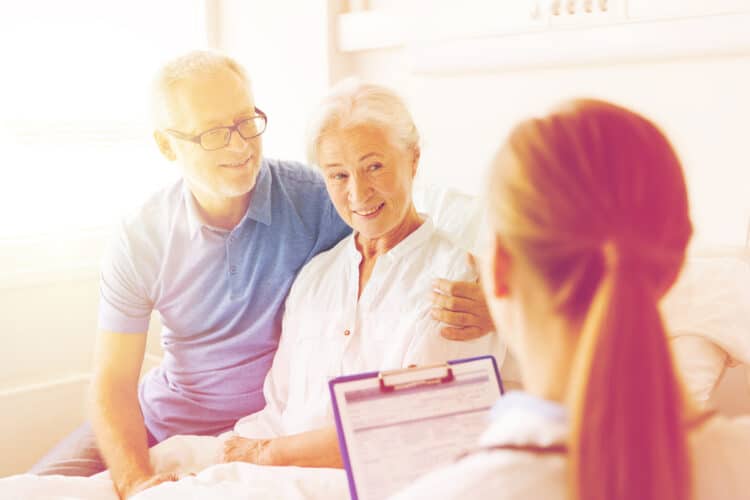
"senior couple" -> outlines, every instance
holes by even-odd
[[[329,249],[313,257],[298,273],[285,301],[280,341],[262,390],[266,407],[239,420],[232,431],[217,438],[174,436],[151,449],[152,464],[160,472],[194,473],[220,461],[245,461],[263,465],[287,465],[327,467],[342,467],[327,383],[333,376],[431,363],[491,353],[502,362],[505,349],[494,334],[463,341],[450,340],[440,335],[441,324],[433,317],[430,296],[436,277],[460,283],[475,280],[477,275],[468,262],[467,255],[438,230],[427,215],[418,213],[412,201],[412,185],[420,162],[419,135],[407,108],[394,92],[380,86],[349,81],[335,88],[322,102],[312,122],[308,148],[310,161],[318,165],[333,207],[344,222],[355,231]]]
[[[149,448],[175,434],[214,436],[236,428],[237,434],[199,464],[226,459],[278,464],[340,465],[326,387],[329,377],[359,371],[395,368],[493,352],[501,362],[505,350],[491,330],[491,321],[466,253],[453,246],[412,203],[412,182],[419,166],[419,135],[403,102],[385,87],[349,84],[335,91],[322,103],[310,137],[311,160],[320,166],[317,172],[302,165],[262,158],[261,136],[268,120],[254,100],[245,71],[232,59],[214,52],[193,52],[167,63],[157,75],[154,87],[155,139],[163,155],[181,166],[182,180],[154,196],[121,225],[103,263],[90,423],[72,434],[30,471],[39,474],[91,475],[107,467],[123,498],[175,476],[158,468],[158,451],[149,456]],[[163,362],[139,381],[149,318],[157,310],[162,324]]]

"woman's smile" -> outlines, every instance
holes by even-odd
[[[380,204],[368,209],[352,210],[353,213],[361,217],[367,218],[369,219],[374,218],[381,213],[382,210],[385,205],[385,202],[380,203]]]

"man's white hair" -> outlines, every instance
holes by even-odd
[[[154,123],[158,126],[165,126],[169,121],[168,97],[174,86],[178,83],[198,77],[214,74],[223,69],[228,69],[238,75],[248,88],[250,88],[250,81],[243,67],[235,60],[221,52],[205,50],[196,50],[180,56],[167,62],[157,72],[154,78],[152,88],[152,109]]]
[[[313,116],[308,129],[307,151],[308,161],[312,164],[318,164],[319,143],[322,137],[327,131],[345,129],[360,125],[372,125],[382,129],[396,142],[407,149],[419,150],[420,137],[412,117],[404,101],[390,88],[372,83],[362,82],[355,78],[349,78],[334,86],[322,101]]]

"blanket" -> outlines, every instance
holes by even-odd
[[[347,499],[349,495],[346,474],[343,470],[335,469],[288,467],[270,467],[236,462],[212,466],[194,475],[188,475],[175,482],[163,483],[133,496],[131,500],[235,499],[261,498],[266,499],[311,500]],[[0,498],[7,500],[35,499],[54,500],[119,500],[111,480],[105,476],[92,477],[38,476],[26,474],[0,479]]]

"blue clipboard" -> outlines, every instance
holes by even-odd
[[[380,494],[364,491],[365,486],[357,484],[354,467],[364,467],[355,465],[352,455],[358,445],[351,431],[351,425],[346,425],[344,419],[348,417],[349,423],[356,417],[351,414],[343,415],[348,409],[347,405],[360,398],[370,400],[372,407],[383,411],[382,417],[387,421],[390,414],[396,415],[396,409],[392,411],[382,405],[397,400],[389,398],[413,398],[430,392],[431,402],[439,401],[445,392],[446,404],[453,404],[450,396],[466,389],[461,384],[485,384],[481,387],[477,385],[474,389],[482,392],[489,405],[467,411],[475,423],[488,414],[492,404],[504,391],[502,380],[494,356],[487,355],[477,357],[453,360],[437,365],[424,366],[381,372],[374,371],[335,378],[329,381],[329,387],[341,454],[346,471],[351,496],[352,500],[369,500],[373,498],[380,498]],[[470,448],[477,443],[469,437],[469,442],[455,443],[456,447]],[[407,425],[420,425],[418,421],[429,421],[432,417],[428,416],[414,421],[407,421]],[[444,413],[436,419],[456,418],[453,413]],[[397,478],[394,483],[405,480]],[[395,425],[402,425],[397,423],[382,426]],[[480,434],[477,430],[475,438]],[[382,486],[387,489],[388,485]]]

